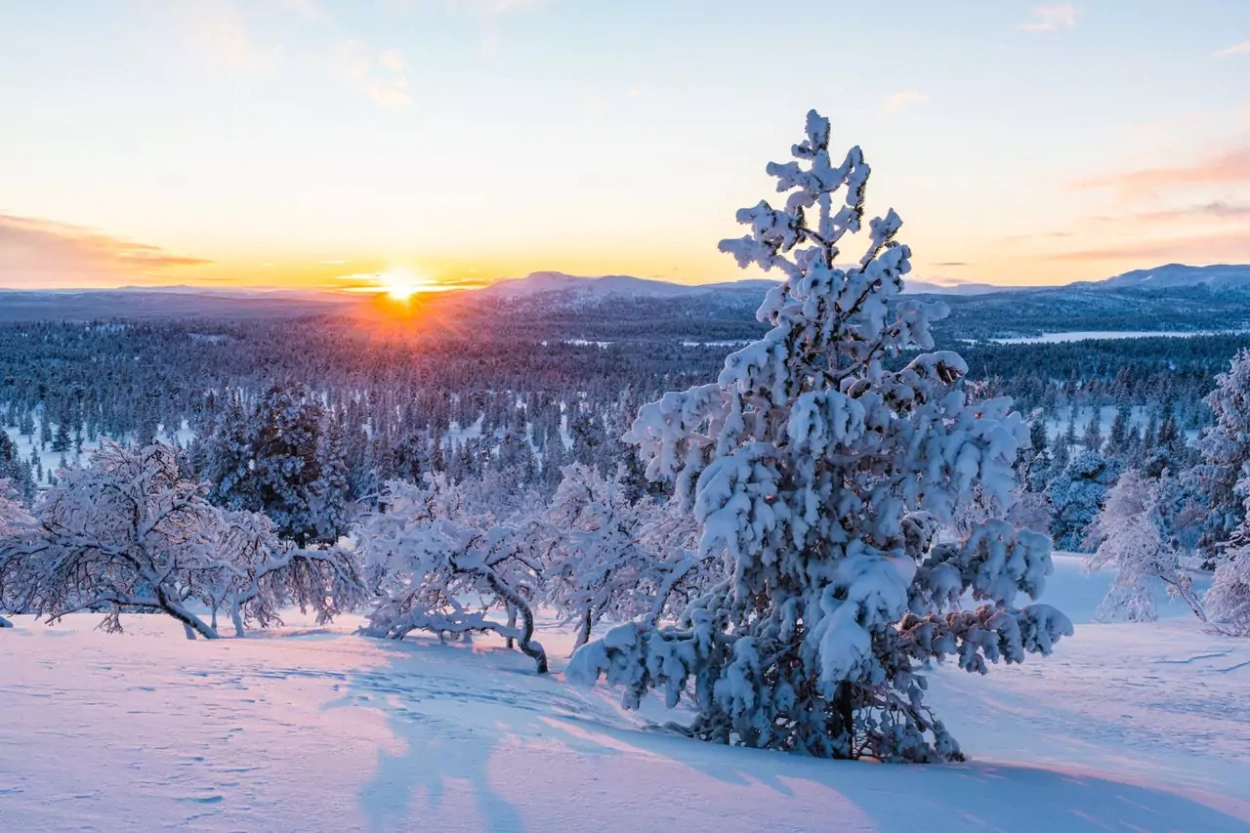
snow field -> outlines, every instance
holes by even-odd
[[[318,629],[292,615],[286,628],[238,639],[189,642],[168,616],[127,616],[122,636],[95,632],[98,615],[76,615],[51,628],[21,616],[0,637],[0,829],[36,833],[66,830],[331,831],[698,831],[884,831],[888,833],[1164,831],[1231,833],[1250,826],[1250,715],[1243,706],[1250,687],[1250,642],[1210,635],[1180,616],[1153,624],[1099,625],[1088,620],[1110,577],[1084,575],[1080,557],[1060,556],[1045,597],[1077,621],[1077,632],[1049,657],[971,677],[948,664],[932,673],[932,701],[972,759],[968,764],[907,766],[817,760],[697,742],[648,726],[674,717],[653,697],[638,714],[622,711],[610,689],[569,686],[560,673],[574,634],[548,626],[539,632],[554,661],[555,674],[536,677],[532,662],[491,638],[445,645],[417,635],[400,644],[354,636],[355,617]]]

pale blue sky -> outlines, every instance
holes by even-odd
[[[5,0],[0,38],[0,285],[226,281],[331,285],[337,276],[403,265],[434,280],[475,282],[547,268],[586,274],[622,272],[694,282],[737,277],[732,261],[716,252],[717,240],[735,234],[734,209],[772,195],[763,164],[784,157],[812,106],[833,118],[835,145],[861,144],[874,170],[868,208],[901,212],[919,276],[1002,282],[1066,282],[1174,260],[1198,263],[1250,260],[1250,2],[1125,0],[1051,4],[990,0],[869,3],[828,0],[805,7],[732,0],[185,0]]]

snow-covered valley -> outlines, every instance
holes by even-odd
[[[537,677],[529,660],[486,636],[469,645],[416,637],[400,643],[353,636],[354,618],[319,629],[290,616],[287,627],[238,639],[189,642],[168,616],[126,616],[121,636],[94,631],[99,616],[80,613],[51,628],[21,615],[0,637],[0,813],[5,831],[210,831],[642,831],[966,831],[1177,831],[1232,833],[1250,826],[1250,719],[1243,702],[1250,685],[1250,642],[1208,634],[1179,607],[1165,606],[1155,624],[1093,624],[1089,620],[1110,579],[1083,574],[1080,557],[1059,555],[1045,598],[1071,615],[1078,630],[1050,656],[974,677],[947,665],[934,672],[931,699],[971,758],[965,764],[899,765],[831,761],[701,743],[652,727],[669,716],[656,701],[637,714],[619,709],[614,691],[571,686],[561,672],[573,635],[551,626],[539,632],[554,660],[554,674]]]

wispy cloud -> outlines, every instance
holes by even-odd
[[[1232,150],[1204,161],[1191,165],[1149,168],[1089,178],[1075,183],[1077,189],[1114,189],[1122,198],[1129,199],[1149,196],[1165,188],[1250,182],[1250,146]]]
[[[19,286],[85,286],[144,280],[166,275],[173,269],[207,264],[212,261],[174,254],[156,246],[107,235],[92,229],[41,219],[0,213],[0,285]]]
[[[1220,58],[1229,57],[1239,55],[1250,54],[1250,40],[1213,52],[1213,57]]]
[[[1167,221],[1198,217],[1221,219],[1229,219],[1250,218],[1250,204],[1242,204],[1223,201],[1215,201],[1208,203],[1174,209],[1147,212],[1131,215],[1135,219],[1150,221]]]
[[[961,267],[969,265],[969,263],[964,261],[949,261],[945,262],[938,262],[933,265],[937,267]]]
[[[1154,238],[1131,241],[1115,245],[1037,255],[1042,259],[1060,261],[1122,261],[1214,262],[1230,258],[1240,260],[1250,257],[1250,235],[1244,230],[1219,234],[1165,239]]]
[[[1080,11],[1076,6],[1066,3],[1033,6],[1031,12],[1034,20],[1018,24],[1017,28],[1030,31],[1054,31],[1065,28],[1072,28],[1076,26],[1078,15]]]
[[[925,102],[928,98],[922,93],[915,90],[908,90],[898,92],[892,95],[887,99],[882,108],[883,115],[891,115],[897,113],[909,105]]]
[[[412,103],[402,52],[394,49],[376,52],[360,41],[352,39],[341,43],[335,51],[335,65],[340,76],[347,85],[364,93],[385,109],[404,110]]]

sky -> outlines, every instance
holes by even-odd
[[[717,250],[718,240],[744,233],[733,221],[736,208],[777,197],[764,164],[787,160],[811,107],[833,119],[833,147],[861,146],[872,168],[868,212],[899,211],[913,256],[913,277],[944,282],[1063,284],[1166,263],[1250,262],[1250,3],[1245,0],[1106,0],[1040,4],[1010,0],[900,0],[887,4],[830,0],[803,5],[703,0],[5,0],[0,28],[0,287],[45,287],[177,284],[345,288],[400,270],[422,285],[454,288],[548,269],[583,275],[630,274],[696,284],[750,276]]]

